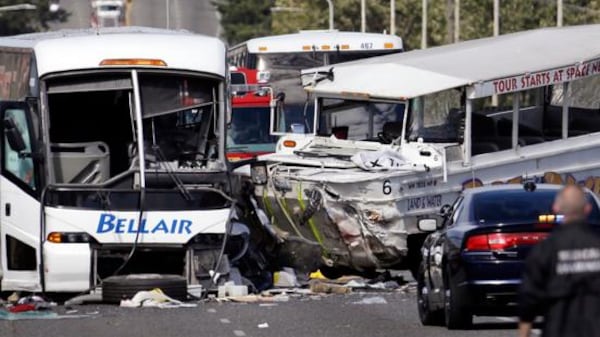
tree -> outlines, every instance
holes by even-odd
[[[328,6],[326,0],[222,0],[219,9],[223,16],[222,24],[228,37],[237,42],[263,35],[291,33],[306,29],[328,29]],[[500,34],[551,26],[556,26],[556,0],[501,0],[500,5]],[[460,23],[460,40],[467,40],[493,36],[493,0],[461,0]],[[428,46],[437,46],[453,42],[453,9],[455,0],[428,0],[428,27],[427,38]],[[422,0],[396,0],[396,33],[404,39],[405,49],[420,48],[421,34],[421,8]],[[600,0],[564,0],[564,25],[587,24],[600,22]],[[360,31],[360,0],[333,0],[335,11],[335,28],[339,30]],[[389,16],[390,0],[367,0],[367,32],[389,31]],[[269,7],[279,7],[279,11],[271,13]]]
[[[4,0],[0,0],[0,6],[6,6],[25,3],[33,4],[38,8],[34,10],[0,11],[0,35],[4,36],[25,33],[47,30],[49,28],[48,23],[52,21],[65,22],[70,14],[61,8],[56,12],[50,12],[49,7],[50,4],[48,0],[32,0],[26,1]]]
[[[271,32],[271,9],[274,5],[274,0],[222,0],[213,2],[221,14],[221,22],[224,32],[224,37],[227,42],[232,45],[249,39],[255,37],[269,35]]]

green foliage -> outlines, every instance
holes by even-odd
[[[226,40],[233,42],[238,42],[254,37],[295,32],[302,29],[328,29],[328,6],[326,0],[220,0],[219,10],[222,14]],[[500,34],[556,25],[556,0],[500,0]],[[493,0],[460,0],[460,41],[491,36],[493,35]],[[454,32],[454,0],[428,0],[427,43],[429,47],[453,42]],[[421,48],[421,30],[422,0],[396,0],[396,34],[404,38],[406,49]],[[563,11],[564,25],[600,23],[600,0],[564,0]],[[335,28],[339,30],[360,31],[360,0],[333,0],[335,11]],[[366,0],[367,32],[390,32],[390,0]],[[271,12],[270,7],[276,7],[284,10]]]
[[[0,0],[0,7],[26,3],[34,5],[38,8],[34,10],[0,11],[0,35],[4,36],[9,35],[47,30],[49,28],[48,23],[54,21],[65,22],[70,14],[62,9],[54,13],[49,11],[49,0],[30,0],[26,1],[4,0]]]
[[[249,39],[255,37],[269,35],[271,31],[271,20],[270,9],[274,4],[274,0],[222,0],[213,2],[221,14],[221,22],[224,32],[224,38],[232,45]]]

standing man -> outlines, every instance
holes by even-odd
[[[544,316],[543,336],[577,337],[600,336],[600,235],[592,229],[587,220],[592,208],[583,189],[576,185],[568,185],[559,192],[553,206],[553,211],[564,216],[563,224],[558,228],[544,241],[534,247],[527,259],[520,293],[519,314],[520,321],[519,337],[529,337],[534,319],[539,315]]]

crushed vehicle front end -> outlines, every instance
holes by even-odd
[[[417,214],[405,211],[406,198],[404,188],[407,180],[425,179],[433,173],[442,171],[443,159],[442,148],[432,144],[419,143],[401,144],[395,141],[401,137],[406,105],[402,102],[375,103],[361,101],[331,102],[331,112],[322,112],[328,109],[321,100],[315,104],[321,109],[320,121],[315,121],[314,125],[320,124],[320,135],[300,134],[282,134],[277,145],[276,153],[262,156],[252,165],[251,175],[254,186],[254,195],[271,220],[286,236],[299,237],[321,247],[322,261],[314,261],[314,266],[327,270],[330,276],[351,272],[371,275],[376,269],[408,268],[408,257],[412,245],[418,245],[420,241],[413,242],[411,235],[419,231],[414,225]],[[361,140],[341,139],[337,138],[358,138]],[[340,130],[339,124],[344,124],[344,130]],[[323,135],[323,129],[331,132]]]

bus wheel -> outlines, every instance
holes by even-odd
[[[102,283],[102,301],[108,303],[119,303],[124,299],[131,299],[134,295],[140,291],[149,291],[158,288],[166,295],[176,300],[183,301],[187,299],[187,283],[185,278],[179,275],[143,274],[132,274],[130,275],[123,275],[108,277]]]

